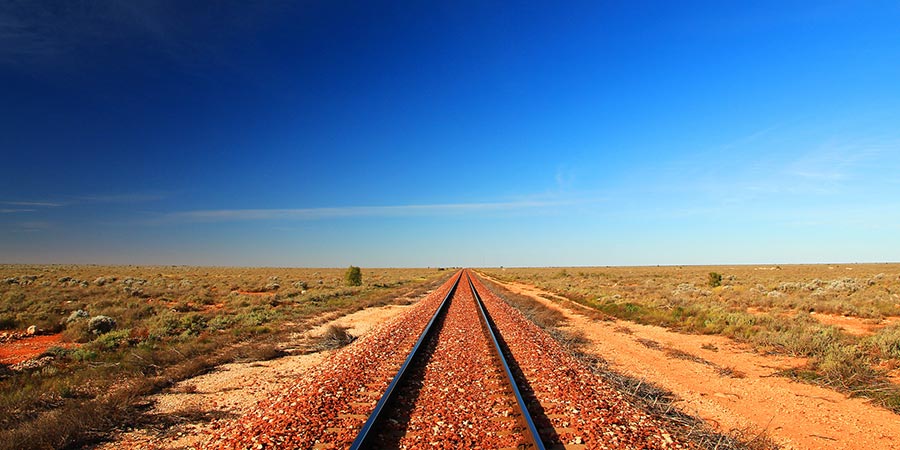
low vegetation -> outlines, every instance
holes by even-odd
[[[688,267],[493,269],[483,271],[501,280],[529,283],[616,318],[670,328],[681,332],[724,335],[750,344],[761,352],[779,353],[808,358],[808,365],[801,370],[788,371],[783,374],[799,380],[826,385],[852,395],[865,397],[900,414],[900,386],[890,380],[897,377],[900,362],[900,265],[868,265],[729,267]],[[859,323],[872,325],[870,333],[852,333],[827,321],[833,317],[853,318]]]
[[[721,286],[722,279],[722,275],[720,273],[714,272],[710,272],[708,276],[708,286],[712,288],[713,288]]]
[[[362,276],[361,269],[356,266],[350,266],[347,270],[345,274],[345,281],[348,286],[360,286],[362,283]]]
[[[317,350],[334,350],[345,346],[353,342],[357,338],[347,332],[347,328],[335,325],[330,325],[322,336],[316,341],[314,348]]]
[[[359,285],[346,286],[343,269],[266,269],[169,267],[36,266],[0,266],[0,334],[10,339],[26,339],[24,330],[34,325],[35,333],[57,335],[60,343],[22,365],[0,364],[0,448],[58,448],[78,446],[100,439],[112,428],[135,421],[141,411],[141,398],[230,361],[270,359],[285,354],[276,346],[289,332],[305,330],[326,314],[344,314],[368,307],[392,303],[405,294],[418,295],[446,278],[448,274],[432,269],[359,269]],[[341,346],[354,339],[343,330],[331,330],[323,346]]]
[[[522,312],[525,316],[566,346],[574,355],[590,366],[621,393],[649,413],[666,421],[685,439],[697,443],[700,448],[714,448],[722,450],[773,450],[779,447],[762,431],[749,429],[733,430],[727,435],[714,431],[700,419],[686,414],[679,410],[676,404],[678,400],[675,395],[645,380],[627,376],[609,369],[607,362],[584,351],[583,346],[588,341],[582,336],[560,328],[566,325],[566,318],[559,310],[549,308],[540,302],[530,297],[512,292],[497,284],[489,282],[485,285],[508,304]],[[603,320],[609,316],[595,312],[594,319]],[[652,340],[644,345],[660,345]]]

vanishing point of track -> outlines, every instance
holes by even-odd
[[[690,449],[698,446],[673,434],[669,426],[634,404],[623,394],[615,390],[604,376],[523,315],[469,270],[455,273],[441,286],[351,344],[327,356],[320,364],[299,374],[289,389],[274,393],[242,417],[215,422],[203,449],[310,449],[333,450],[351,448],[406,449],[511,448],[594,449]]]
[[[476,288],[467,272],[461,272],[376,406],[350,448],[354,450],[375,448],[408,447],[415,444],[416,433],[409,433],[409,427],[424,426],[429,428],[446,424],[441,413],[448,410],[465,429],[455,431],[450,424],[444,443],[465,444],[540,450],[545,448],[497,336],[498,332],[491,322]],[[493,360],[494,367],[482,365],[489,359]],[[432,386],[422,386],[427,380]],[[476,389],[468,394],[465,389]]]

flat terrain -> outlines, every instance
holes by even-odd
[[[723,336],[679,333],[659,326],[638,324],[622,320],[598,320],[589,308],[534,286],[516,282],[499,283],[514,293],[528,296],[565,315],[566,321],[562,329],[581,336],[586,340],[583,350],[606,360],[612,370],[652,383],[677,395],[675,406],[722,430],[750,430],[763,431],[783,448],[798,449],[828,448],[843,449],[893,449],[900,438],[896,414],[861,398],[853,398],[829,388],[796,382],[779,374],[785,371],[806,366],[809,359],[775,354],[761,354],[748,345]]]
[[[247,415],[252,412],[260,401],[277,395],[294,385],[298,377],[317,366],[334,353],[335,349],[324,349],[318,351],[302,352],[266,361],[238,362],[225,364],[208,373],[180,381],[168,389],[149,398],[153,405],[148,415],[172,418],[173,426],[147,426],[116,435],[112,441],[99,445],[97,449],[112,450],[126,448],[182,449],[197,447],[214,434],[218,423]],[[301,333],[292,333],[283,344],[288,348],[306,348],[309,343],[319,341],[332,325],[339,327],[352,336],[365,336],[376,326],[408,310],[411,305],[390,305],[372,307],[345,315]]]
[[[321,375],[339,348],[358,336],[360,341],[401,316],[450,277],[451,272],[434,269],[364,269],[362,286],[347,286],[343,269],[239,269],[172,267],[0,266],[0,394],[1,448],[59,448],[72,443],[113,448],[190,448],[200,445],[238,418],[255,412],[302,380]],[[890,448],[900,437],[896,428],[900,371],[900,265],[857,265],[503,269],[479,269],[488,286],[515,307],[522,298],[559,317],[548,322],[529,316],[598,369],[632,381],[617,387],[627,398],[651,385],[665,406],[702,419],[710,429],[737,436],[761,449],[766,436],[784,448]],[[97,316],[113,318],[115,327],[97,330]]]
[[[408,377],[399,382],[397,401],[376,431],[373,448],[521,448],[524,426],[518,426],[502,378],[491,374],[500,368],[492,364],[488,342],[482,331],[473,289],[478,289],[493,328],[501,335],[508,359],[515,361],[514,374],[523,389],[524,402],[529,405],[542,441],[552,448],[582,449],[587,448],[627,449],[644,448],[702,448],[683,431],[635,406],[589,366],[568,353],[562,345],[474,279],[470,287],[448,282],[402,315],[382,325],[297,378],[296,385],[260,403],[254,411],[236,420],[225,422],[217,435],[202,448],[348,448],[430,319],[435,316],[434,333],[425,338],[422,358],[413,359]]]
[[[900,370],[900,264],[861,264],[857,265],[818,265],[686,267],[495,269],[483,271],[500,280],[529,284],[608,316],[686,333],[725,336],[749,345],[758,353],[806,358],[806,365],[780,373],[793,379],[831,387],[840,391],[867,398],[888,409],[900,413],[900,392],[896,383]]]
[[[360,285],[350,285],[345,278],[346,269],[212,268],[172,266],[141,267],[127,266],[46,266],[0,265],[0,448],[57,448],[101,442],[124,424],[166,429],[192,415],[170,416],[155,414],[148,396],[168,391],[181,380],[193,378],[232,363],[274,360],[288,354],[309,352],[292,344],[292,337],[339,317],[372,307],[409,303],[448,277],[450,273],[435,269],[364,269]],[[222,414],[193,412],[193,420],[209,420]],[[314,347],[322,344],[311,342],[304,345]]]

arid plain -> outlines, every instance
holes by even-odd
[[[264,269],[172,267],[38,266],[0,266],[0,334],[2,445],[7,448],[59,448],[67,446],[190,448],[202,446],[230,423],[260,407],[259,402],[271,398],[386,321],[396,319],[449,278],[454,271],[438,269],[363,269],[360,286],[345,279],[346,269]],[[895,427],[900,400],[900,264],[542,268],[488,268],[475,271],[497,295],[543,329],[642,411],[672,426],[679,439],[722,448],[890,448],[900,437]]]

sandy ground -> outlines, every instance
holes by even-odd
[[[836,326],[848,333],[861,336],[865,336],[874,334],[883,328],[900,322],[900,317],[890,316],[880,320],[864,319],[856,317],[819,313],[813,313],[809,314],[814,318],[823,324]]]
[[[814,312],[809,315],[823,325],[830,325],[839,328],[849,334],[860,336],[867,336],[875,334],[882,329],[895,324],[900,323],[900,316],[888,316],[881,319],[871,319],[833,314]],[[746,312],[753,314],[762,314],[771,313],[771,310],[763,308],[749,307]],[[798,312],[784,311],[778,311],[777,314],[783,317],[794,317]]]
[[[660,327],[640,325],[623,321],[596,321],[578,312],[584,307],[529,285],[517,283],[500,283],[514,292],[529,296],[563,312],[569,320],[568,329],[582,333],[589,341],[589,351],[608,361],[614,370],[649,381],[674,393],[681,399],[676,406],[686,412],[700,417],[722,431],[752,429],[764,431],[786,449],[897,449],[900,442],[900,417],[863,399],[851,398],[829,389],[798,383],[773,375],[781,369],[804,365],[803,359],[775,356],[765,356],[754,353],[750,348],[724,337],[678,334]],[[540,295],[555,297],[563,302],[550,301]]]
[[[194,448],[211,432],[207,420],[214,418],[238,417],[251,409],[261,400],[276,392],[286,389],[300,374],[323,361],[332,352],[323,352],[292,355],[268,361],[225,364],[213,372],[179,382],[167,391],[153,396],[149,399],[153,406],[148,415],[162,417],[159,425],[129,431],[95,448],[106,450],[129,448],[175,449]],[[327,322],[307,332],[294,335],[282,345],[287,349],[300,347],[312,337],[322,335],[329,325],[345,326],[350,334],[361,337],[377,324],[407,310],[409,306],[390,305],[383,307],[365,309]]]

